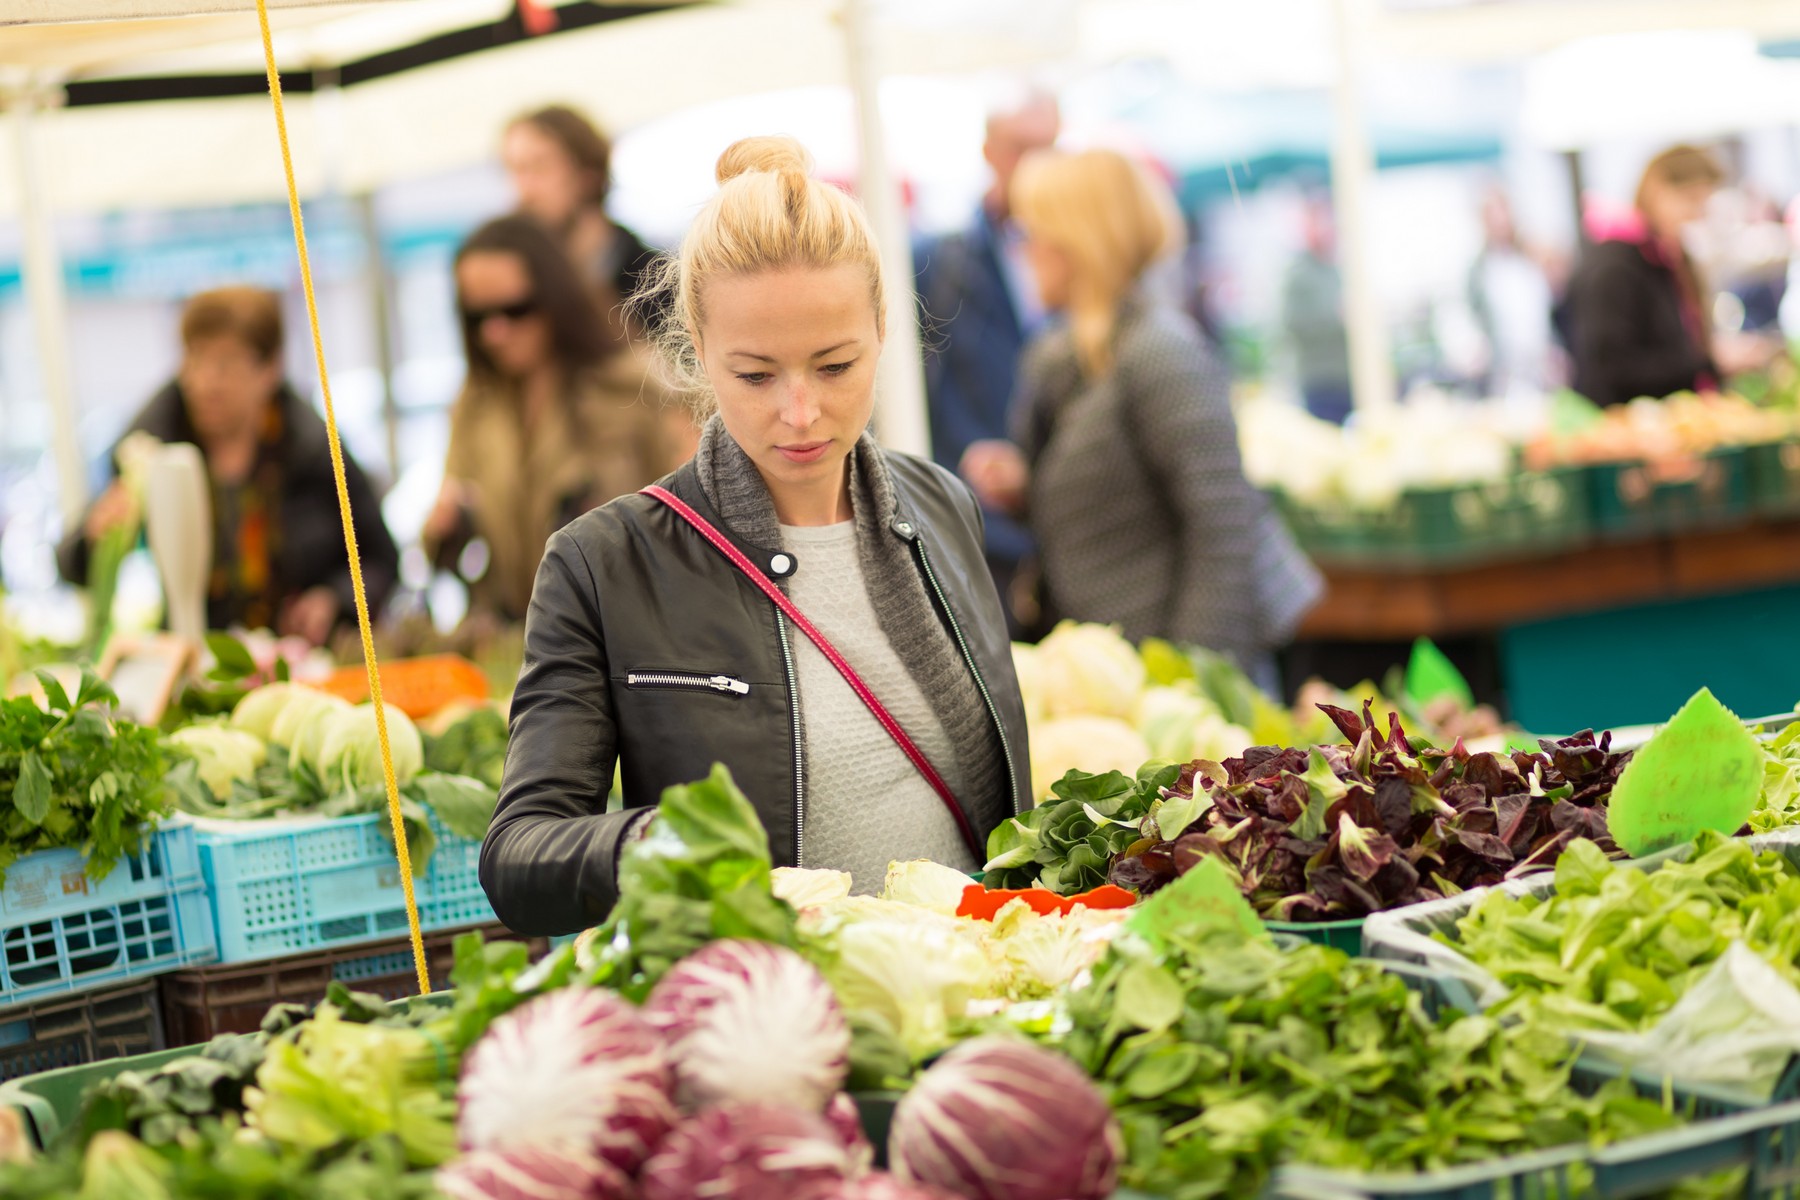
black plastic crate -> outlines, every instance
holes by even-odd
[[[43,1071],[163,1050],[165,1041],[156,980],[145,980],[68,997],[0,1009],[0,1082]]]

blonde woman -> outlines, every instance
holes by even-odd
[[[500,803],[482,851],[481,878],[499,917],[520,933],[566,934],[599,923],[615,901],[617,858],[666,787],[703,777],[716,761],[728,765],[767,828],[776,864],[849,870],[859,891],[879,889],[889,860],[927,858],[975,870],[990,830],[1027,803],[1025,722],[1001,609],[984,562],[979,511],[967,487],[932,463],[880,449],[868,432],[886,313],[886,284],[866,216],[846,194],[809,176],[805,152],[791,139],[764,138],[735,143],[718,161],[719,192],[699,216],[665,275],[670,362],[710,415],[695,459],[663,480],[664,491],[622,497],[578,519],[552,538],[534,584]],[[622,776],[625,811],[603,812],[616,760]]]
[[[1013,181],[1013,203],[1044,304],[1064,319],[1025,352],[1012,441],[976,443],[963,459],[963,472],[986,502],[1027,516],[1039,543],[1048,603],[1058,616],[1117,624],[1133,639],[1156,635],[1228,653],[1267,687],[1276,683],[1272,650],[1284,643],[1320,591],[1319,579],[1266,501],[1242,473],[1225,365],[1189,317],[1152,302],[1140,284],[1149,268],[1181,246],[1182,230],[1172,196],[1148,172],[1117,152],[1092,151],[1079,154],[1042,153],[1026,160]]]

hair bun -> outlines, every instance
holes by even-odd
[[[795,138],[784,136],[758,136],[739,140],[727,148],[719,158],[715,171],[717,182],[721,185],[741,175],[754,172],[809,174],[812,166],[811,159],[804,147]]]

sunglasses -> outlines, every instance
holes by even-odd
[[[501,318],[509,322],[517,322],[538,312],[538,301],[532,296],[511,303],[480,308],[463,307],[460,312],[464,323],[472,330],[478,329],[491,318]]]

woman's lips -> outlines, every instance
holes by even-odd
[[[775,447],[788,461],[798,464],[807,464],[815,462],[821,459],[831,444],[828,440]]]

